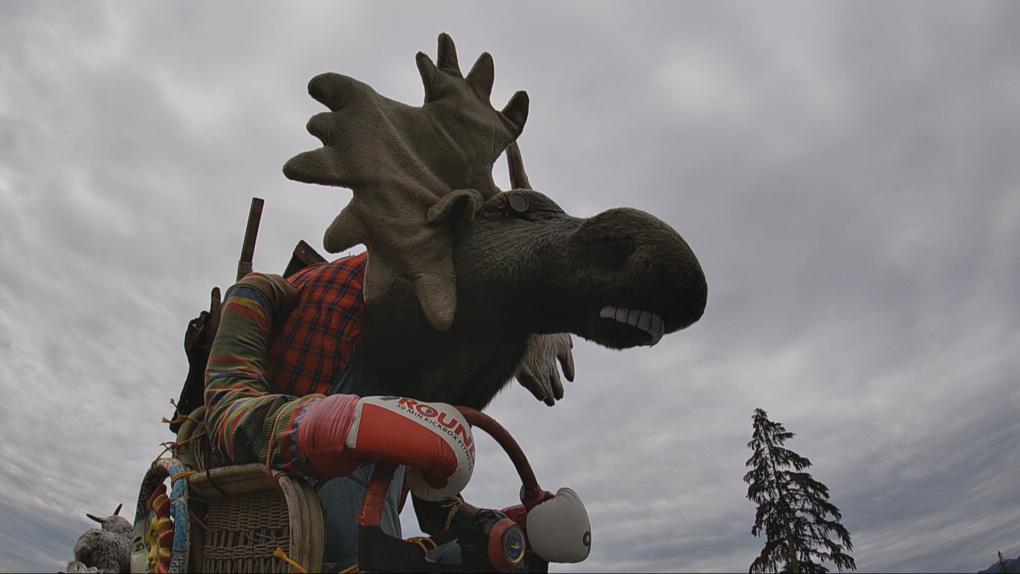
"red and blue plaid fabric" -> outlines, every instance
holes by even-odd
[[[273,392],[299,397],[314,393],[327,393],[361,341],[361,318],[364,308],[363,285],[367,251],[360,254],[310,266],[287,278],[299,294],[300,302],[270,345],[268,360],[269,381]]]

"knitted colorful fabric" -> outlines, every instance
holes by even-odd
[[[237,464],[265,462],[274,469],[289,471],[308,472],[298,460],[295,448],[295,422],[304,407],[324,396],[313,394],[301,397],[275,394],[267,380],[268,369],[266,359],[274,323],[279,325],[298,301],[297,291],[285,280],[277,275],[252,273],[230,288],[226,293],[221,311],[220,326],[212,347],[206,372],[205,400],[211,445],[227,460]]]

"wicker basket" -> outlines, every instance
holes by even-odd
[[[194,513],[201,521],[193,521],[191,540],[191,563],[194,571],[234,573],[277,572],[297,572],[296,568],[273,554],[279,547],[289,558],[309,572],[321,572],[324,547],[322,510],[317,494],[303,478],[284,474],[267,475],[264,464],[222,466],[210,450],[206,432],[203,407],[196,410],[182,426],[178,436],[177,459],[197,473],[187,477],[188,487]]]

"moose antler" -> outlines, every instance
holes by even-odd
[[[437,64],[420,51],[415,58],[425,89],[424,105],[416,108],[385,97],[363,82],[335,73],[322,74],[309,81],[308,94],[331,110],[311,117],[306,129],[321,140],[325,147],[296,155],[283,166],[285,176],[295,181],[351,188],[354,196],[328,228],[324,237],[324,249],[333,254],[363,242],[370,252],[364,288],[366,302],[383,296],[398,275],[411,281],[425,315],[433,326],[444,331],[452,325],[456,304],[456,278],[452,260],[452,229],[469,223],[479,202],[499,192],[492,178],[492,166],[507,145],[519,137],[527,118],[529,101],[526,92],[518,91],[500,112],[489,103],[494,76],[492,56],[482,53],[466,77],[461,73],[453,40],[445,33],[439,35]]]
[[[506,149],[507,162],[511,189],[519,189],[532,190],[530,182],[525,170],[519,146],[515,141],[508,145]]]

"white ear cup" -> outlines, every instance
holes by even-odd
[[[535,552],[546,561],[557,563],[576,563],[585,560],[590,553],[591,539],[590,523],[585,507],[575,491],[569,488],[560,488],[555,497],[538,505],[528,513],[527,526],[528,541]]]

